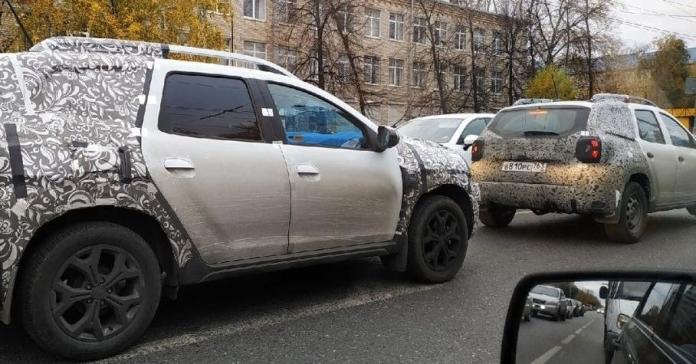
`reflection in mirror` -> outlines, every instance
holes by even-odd
[[[517,302],[524,302],[517,340],[516,363],[696,363],[696,285],[692,282],[618,280],[593,281],[557,282],[534,285],[524,300],[520,298]]]

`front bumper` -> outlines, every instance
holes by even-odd
[[[536,314],[541,314],[551,316],[556,316],[558,312],[558,306],[552,305],[541,304],[537,304],[535,303],[532,307],[532,311]]]
[[[494,204],[522,209],[529,209],[549,212],[576,213],[598,215],[612,215],[616,209],[619,194],[614,192],[587,185],[568,186],[541,184],[535,184],[511,182],[479,182],[481,198],[480,199],[481,205]]]

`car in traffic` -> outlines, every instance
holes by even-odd
[[[605,299],[604,305],[605,309],[597,312],[604,314],[604,330],[603,339],[605,357],[609,363],[614,356],[615,351],[621,347],[622,328],[625,324],[627,319],[633,316],[639,304],[650,286],[650,282],[614,281],[609,281],[607,286],[602,288],[600,292],[600,298]]]
[[[42,349],[67,359],[88,360],[106,357],[124,350],[141,337],[155,315],[162,295],[174,299],[182,286],[253,272],[269,271],[357,257],[380,256],[387,268],[408,273],[420,282],[437,283],[451,280],[461,268],[477,215],[476,186],[470,179],[468,165],[457,153],[434,142],[399,137],[394,128],[379,127],[339,99],[265,60],[224,52],[172,45],[91,38],[58,37],[44,40],[25,53],[0,55],[3,92],[0,185],[0,321],[9,325],[11,317],[20,317],[23,327]],[[171,59],[175,56],[221,59],[219,64]]]
[[[562,289],[556,287],[544,285],[537,285],[528,293],[532,300],[532,317],[536,317],[540,315],[549,316],[555,321],[559,320],[564,321],[568,318],[568,314],[567,301],[564,293]]]
[[[648,212],[686,208],[692,215],[696,215],[696,189],[692,187],[696,176],[696,139],[682,124],[666,111],[655,106],[652,102],[624,95],[598,94],[589,101],[523,103],[501,110],[471,147],[473,177],[481,186],[480,221],[490,227],[504,227],[511,223],[518,209],[529,209],[539,215],[550,213],[569,213],[586,215],[603,224],[608,237],[616,242],[637,243],[646,229]]]
[[[468,163],[471,163],[471,152],[469,149],[470,144],[477,138],[494,117],[494,114],[446,114],[421,117],[407,121],[398,125],[397,129],[401,135],[416,138],[429,140],[443,145],[458,152],[465,158]],[[468,138],[469,143],[465,142]]]
[[[524,321],[529,322],[531,319],[533,303],[533,301],[532,297],[528,296],[527,296],[523,310],[522,316],[523,320]]]

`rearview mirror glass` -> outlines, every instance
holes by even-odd
[[[683,277],[672,275],[631,275],[624,277],[613,275],[575,278],[522,281],[516,290],[508,313],[502,358],[504,362],[529,363],[658,363],[676,362],[683,363],[696,363],[696,281],[691,276]],[[509,352],[510,347],[515,347],[514,353]]]

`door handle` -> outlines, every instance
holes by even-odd
[[[647,157],[651,159],[654,158],[654,154],[650,152],[648,152],[647,155]]]
[[[192,162],[188,160],[177,158],[171,158],[164,161],[164,168],[168,170],[191,170],[195,169],[195,168]]]
[[[678,156],[678,160],[679,162],[683,162],[685,161],[684,157],[680,156]]]
[[[301,164],[296,166],[296,168],[298,175],[319,175],[320,173],[318,168],[313,165],[309,164]]]

